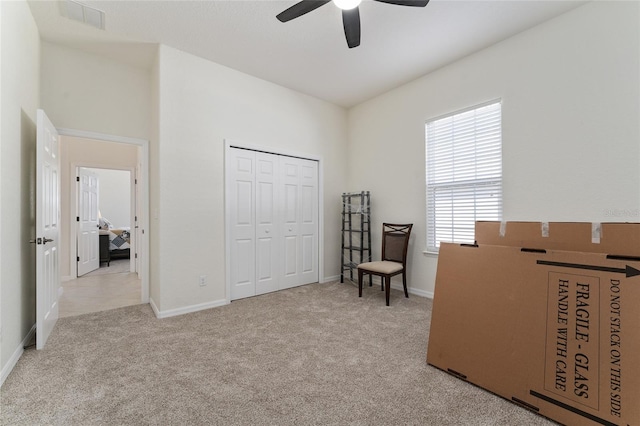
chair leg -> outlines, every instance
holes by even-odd
[[[362,283],[363,275],[363,271],[362,269],[358,269],[358,281],[359,293],[359,297],[362,297],[362,287],[363,287]]]
[[[389,306],[390,292],[391,277],[386,277],[386,306]],[[385,280],[385,278],[382,279]]]
[[[407,288],[406,277],[405,273],[403,270],[402,275],[403,282],[405,297],[407,298],[409,297]]]
[[[371,288],[373,283],[372,276],[374,275],[370,274],[369,277],[369,285]]]

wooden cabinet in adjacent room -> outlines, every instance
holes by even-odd
[[[106,262],[108,267],[110,263],[110,254],[109,245],[110,245],[108,232],[101,231],[99,237],[99,252],[100,260],[99,258],[100,263]]]

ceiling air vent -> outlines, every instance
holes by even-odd
[[[65,2],[67,17],[69,18],[94,27],[99,29],[104,30],[105,26],[105,13],[102,11],[72,0],[66,0]]]

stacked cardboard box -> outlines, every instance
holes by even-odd
[[[640,224],[602,223],[477,222],[476,227],[476,245],[441,244],[427,356],[427,362],[549,418],[568,425],[640,425]]]

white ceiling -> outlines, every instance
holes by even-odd
[[[43,39],[107,56],[139,66],[150,68],[155,52],[155,44],[160,43],[179,49],[246,73],[345,107],[350,107],[579,6],[586,2],[575,0],[433,0],[424,8],[406,7],[366,0],[360,5],[362,33],[360,46],[353,49],[346,47],[340,10],[331,3],[287,23],[280,23],[274,16],[297,2],[274,0],[159,1],[83,0],[84,4],[103,10],[106,14],[104,31],[67,19],[64,2],[30,0],[29,4]]]

